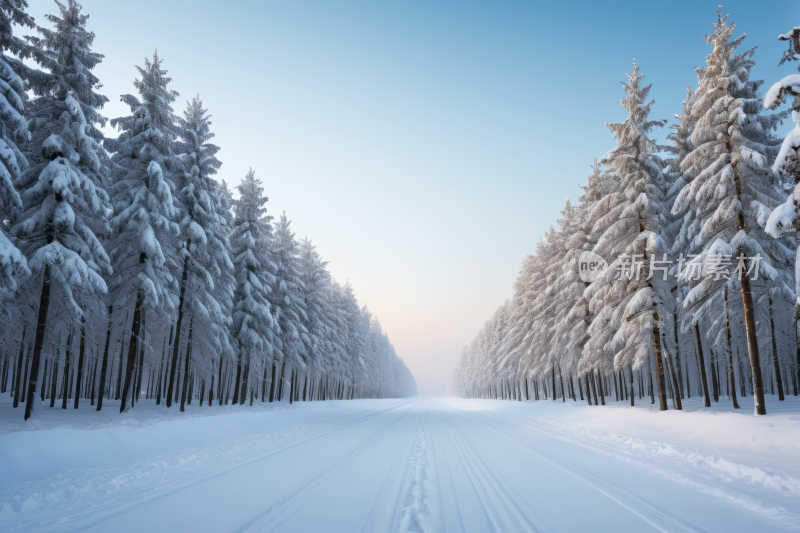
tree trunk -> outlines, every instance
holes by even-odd
[[[58,377],[58,358],[55,351],[54,353],[52,369],[51,374],[51,380],[50,403],[50,408],[54,407],[56,398],[57,385]]]
[[[225,384],[224,388],[225,398],[224,402],[226,406],[228,405],[229,395],[229,389],[230,391],[229,384],[230,374],[228,366],[230,365],[226,365],[225,372]],[[222,405],[222,403],[219,404]]]
[[[765,415],[766,413],[762,378],[760,364],[759,350],[756,335],[755,321],[750,282],[749,276],[743,275],[741,281],[741,289],[743,300],[748,349],[750,359],[752,376],[754,401],[754,415]],[[744,255],[741,251],[738,255]]]
[[[800,387],[800,342],[798,339],[798,325],[799,324],[795,323],[796,343],[797,347],[796,352],[796,363],[795,367],[796,373],[795,382],[794,395],[797,396],[798,394],[798,387]]]
[[[117,378],[116,387],[114,391],[114,396],[116,400],[120,399],[120,393],[122,386],[122,366],[124,350],[125,347],[124,338],[120,338],[120,348],[117,373]],[[129,309],[126,314],[126,318],[122,324],[123,328],[127,322],[128,318],[130,315]],[[112,365],[113,368],[113,362]]]
[[[96,391],[97,379],[97,373],[98,363],[96,355],[93,367],[92,378],[91,400],[90,405],[95,406],[96,395],[97,389]]]
[[[142,308],[144,303],[144,297],[143,293],[140,289],[137,294],[128,351],[125,377],[121,399],[120,413],[124,413],[130,410],[132,399],[132,392],[131,387],[136,358],[139,337],[141,325]]]
[[[241,373],[242,368],[241,365],[241,361],[242,355],[240,350],[239,358],[238,356],[237,360],[236,379],[235,379],[233,399],[232,403],[235,405],[239,403],[239,396]]]
[[[65,363],[63,375],[62,409],[67,409],[67,404],[69,392],[70,372],[71,345],[72,341],[72,331],[69,332],[65,354]]]
[[[602,377],[599,372],[595,372],[595,379],[597,383],[598,391],[599,396],[601,401],[601,405],[605,406],[605,393],[602,380]]]
[[[50,284],[49,265],[45,270],[42,294],[40,300],[40,306],[33,352],[33,359],[31,365],[29,385],[27,391],[26,406],[24,416],[25,421],[33,415],[36,388],[38,383],[39,365],[40,357],[49,305]]]
[[[715,368],[715,355],[713,349],[709,348],[711,359],[712,388],[715,403],[719,402],[719,385]]]
[[[773,312],[772,300],[770,295],[769,300],[769,314],[771,333],[772,350],[774,371],[775,373],[778,391],[779,401],[785,401],[783,381],[782,379],[778,356]]]
[[[707,376],[705,368],[705,364],[702,347],[699,329],[699,324],[695,322],[694,329],[697,353],[700,369],[701,380],[704,397],[704,407],[710,407],[711,403],[708,388]]]
[[[734,408],[739,409],[740,407],[737,400],[734,368],[732,358],[732,352],[728,305],[728,289],[727,284],[724,287],[724,306],[726,333],[727,348],[726,353],[726,372],[729,385],[729,393],[731,397]]]
[[[8,362],[9,358],[7,352],[3,360],[2,366],[0,366],[0,393],[5,393],[6,391],[7,376]]]
[[[666,387],[664,379],[664,370],[661,350],[660,333],[660,329],[656,324],[659,319],[658,314],[654,312],[654,318],[656,322],[651,331],[651,336],[656,362],[657,378],[659,402],[659,407],[660,411],[666,411],[668,408],[666,397]]]
[[[267,376],[267,366],[265,361],[263,364],[263,376],[261,386],[262,384],[262,398],[261,400],[263,404],[266,398]]]
[[[45,355],[45,361],[44,368],[42,374],[42,385],[40,395],[40,401],[44,403],[45,397],[45,392],[47,384],[46,378],[47,380],[48,361]]]
[[[247,356],[247,360],[244,368],[244,372],[242,377],[242,381],[240,393],[240,405],[244,405],[247,396],[247,392],[249,381],[250,359],[250,355],[248,352]]]
[[[188,390],[187,390],[189,383],[189,370],[192,351],[193,321],[193,317],[191,317],[187,341],[187,347],[184,366],[183,385],[182,384],[181,396],[180,411],[184,413],[186,400]]]
[[[160,405],[161,401],[162,394],[164,386],[164,381],[166,372],[165,368],[166,350],[166,346],[171,346],[172,342],[172,338],[174,327],[175,326],[171,324],[169,336],[169,341],[162,349],[162,360],[159,368],[157,382],[156,401],[156,405]]]
[[[224,390],[223,385],[223,375],[222,371],[223,361],[221,356],[220,359],[220,364],[218,382],[218,405],[222,406],[223,400],[223,394]]]
[[[101,366],[99,387],[98,391],[97,406],[96,410],[100,411],[102,407],[103,397],[105,389],[107,373],[108,355],[111,331],[113,306],[108,306],[108,321],[107,334],[103,356]]]
[[[282,401],[283,396],[283,392],[285,377],[285,367],[286,363],[284,358],[282,365],[281,373],[278,384],[278,402]]]
[[[24,325],[22,339],[20,342],[20,347],[15,374],[12,378],[12,386],[14,389],[14,397],[13,408],[18,408],[20,396],[19,394],[22,371],[22,367],[24,358],[24,342],[26,330],[26,325]],[[49,293],[49,282],[47,285]],[[48,295],[48,305],[49,303],[49,294]],[[41,310],[41,303],[40,308]]]
[[[678,385],[680,381],[676,374],[674,360],[669,357],[669,352],[667,352],[667,356],[670,375],[671,375],[672,381],[673,394],[675,398],[675,406],[677,410],[682,410],[682,404],[681,397],[679,391]],[[664,345],[666,348],[666,342],[664,338]]]
[[[633,378],[634,380],[632,367],[629,367],[630,379],[630,405],[634,407],[634,384],[633,380]]]
[[[85,314],[81,316],[80,337],[79,359],[78,361],[77,374],[76,387],[74,401],[74,409],[78,409],[83,375],[85,340]]]
[[[684,399],[684,391],[682,377],[682,368],[680,356],[680,345],[678,335],[678,326],[677,305],[674,314],[674,324],[673,328],[676,351],[675,360],[677,371],[678,382],[680,397]],[[688,382],[688,375],[687,377],[687,384]]]
[[[146,310],[142,310],[141,323],[141,342],[139,348],[138,376],[134,393],[135,400],[136,402],[140,401],[144,364],[144,356],[146,345],[146,336],[147,332],[146,325]]]
[[[176,376],[176,370],[178,359],[183,313],[183,307],[188,274],[188,260],[184,260],[179,296],[178,315],[176,325],[176,334],[171,365],[171,369],[170,378],[166,400],[167,408],[171,407],[173,396],[173,389]]]

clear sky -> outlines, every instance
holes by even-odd
[[[103,112],[109,118],[130,114],[118,95],[134,92],[135,68],[157,48],[180,96],[176,113],[198,92],[211,113],[222,166],[219,177],[235,187],[251,166],[265,185],[271,215],[286,211],[298,236],[312,237],[336,279],[352,281],[357,297],[375,313],[418,381],[421,394],[442,394],[447,373],[464,347],[505,298],[509,297],[521,262],[556,219],[566,197],[576,200],[593,160],[615,145],[604,123],[624,120],[621,83],[634,56],[653,87],[653,118],[670,118],[679,111],[687,83],[697,86],[692,67],[701,66],[710,49],[702,39],[716,18],[717,1],[621,2],[321,1],[81,0],[96,37],[94,50],[107,56],[96,71],[111,102]],[[786,46],[775,38],[800,23],[797,0],[728,0],[723,7],[738,24],[737,34],[748,30],[747,47],[758,46],[754,75],[770,85],[794,69],[776,66]],[[58,11],[50,0],[30,0],[30,13],[45,27],[44,14]]]

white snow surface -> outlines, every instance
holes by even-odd
[[[784,403],[767,395],[768,417],[753,417],[750,397],[740,398],[743,408],[735,413],[723,399],[706,410],[697,396],[684,400],[684,411],[657,412],[647,398],[633,406],[607,398],[608,406],[588,406],[585,402],[473,400],[426,398],[257,404],[251,406],[188,406],[184,414],[143,399],[130,414],[119,415],[118,402],[106,400],[100,414],[86,400],[78,410],[40,406],[35,419],[22,423],[22,409],[12,409],[8,393],[0,397],[0,531],[415,531],[615,531],[783,531],[800,529],[800,400],[790,395]]]

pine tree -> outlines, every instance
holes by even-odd
[[[52,103],[62,111],[56,125],[44,120],[37,120],[33,138],[47,161],[32,165],[21,175],[19,182],[25,211],[11,232],[16,236],[27,241],[23,250],[30,259],[30,264],[34,272],[41,273],[42,287],[40,294],[38,316],[25,418],[30,417],[33,409],[40,357],[53,285],[58,287],[60,300],[73,316],[83,316],[81,305],[73,299],[75,289],[82,296],[88,294],[104,294],[107,290],[103,275],[111,275],[109,259],[93,228],[107,229],[106,217],[111,214],[106,205],[106,195],[82,169],[87,168],[97,174],[101,162],[97,154],[101,149],[86,132],[88,126],[79,103],[69,93],[62,103]]]
[[[26,259],[8,237],[7,232],[22,209],[22,202],[14,183],[28,166],[27,160],[19,149],[18,144],[27,141],[29,135],[27,123],[24,117],[27,98],[21,77],[13,70],[12,65],[21,66],[20,62],[11,58],[6,54],[11,53],[21,59],[30,57],[32,53],[30,46],[21,39],[13,35],[12,25],[35,28],[34,20],[25,11],[28,5],[25,0],[3,0],[0,4],[0,77],[3,87],[0,91],[0,303],[10,298],[17,290],[21,281],[30,275]]]
[[[302,283],[302,290],[306,313],[303,322],[309,340],[306,351],[309,366],[308,373],[312,380],[329,372],[332,366],[328,358],[334,351],[332,339],[335,326],[332,320],[333,311],[330,305],[330,291],[333,290],[330,274],[326,269],[327,262],[322,260],[311,241],[306,238],[299,242],[298,253],[299,278]]]
[[[233,255],[236,284],[233,313],[233,334],[238,345],[236,360],[236,376],[234,386],[234,403],[243,402],[244,393],[240,394],[241,384],[243,380],[242,371],[254,358],[263,365],[267,364],[267,357],[274,353],[278,339],[273,330],[274,324],[268,299],[275,277],[272,272],[275,268],[269,249],[272,230],[271,216],[267,215],[265,205],[268,200],[264,195],[260,180],[256,179],[254,171],[250,169],[238,188],[240,197],[235,203],[235,226],[230,238]]]
[[[182,278],[186,288],[185,308],[198,323],[197,333],[192,341],[206,347],[212,354],[233,353],[228,333],[231,322],[231,314],[233,283],[233,268],[229,246],[219,214],[221,200],[219,186],[212,178],[221,164],[215,156],[219,148],[208,141],[215,136],[210,131],[210,119],[198,96],[188,103],[183,118],[178,119],[181,140],[178,144],[185,170],[179,178],[179,189],[176,202],[180,210],[180,221],[184,261]],[[183,312],[183,306],[179,311],[179,318]]]
[[[286,376],[292,373],[306,371],[306,346],[308,342],[307,331],[302,322],[307,319],[297,251],[297,245],[290,227],[291,224],[284,211],[275,227],[274,237],[271,242],[272,260],[275,264],[274,281],[268,297],[276,324],[276,332],[281,360],[282,374]],[[350,305],[347,311],[353,311]],[[356,342],[351,337],[348,341]]]
[[[789,232],[794,234],[795,241],[797,241],[800,227],[800,216],[797,208],[800,204],[800,130],[800,74],[792,74],[775,83],[768,92],[764,100],[764,108],[775,110],[783,102],[786,95],[794,96],[792,104],[792,118],[795,126],[785,138],[772,166],[772,171],[780,173],[786,185],[793,186],[793,192],[788,197],[786,201],[772,212],[764,230],[775,239],[780,238],[782,234]],[[794,27],[792,31],[779,36],[779,40],[789,42],[789,48],[780,62],[781,66],[785,61],[797,61],[797,68],[800,72],[800,27]],[[797,323],[794,324],[795,333],[793,341],[797,345],[794,365],[796,374],[794,381],[795,397],[800,383],[800,346],[797,335]],[[800,316],[800,276],[796,276],[794,288],[795,322]],[[800,261],[800,246],[796,246],[795,265]]]
[[[146,306],[167,315],[173,311],[174,307],[170,293],[177,288],[171,272],[176,269],[175,237],[179,234],[178,212],[173,203],[174,176],[185,169],[175,151],[176,128],[171,104],[177,96],[177,92],[166,89],[170,81],[156,52],[152,62],[145,58],[145,67],[136,67],[142,79],[134,82],[142,101],[132,95],[124,95],[120,99],[130,106],[133,115],[112,120],[110,124],[122,130],[117,139],[104,142],[111,151],[115,152],[112,159],[117,166],[114,173],[114,217],[112,221],[114,235],[111,253],[115,275],[110,282],[114,306],[133,307],[134,311],[121,408],[121,413],[130,409],[130,383],[139,337],[141,318]],[[181,329],[178,323],[175,336],[176,354]]]
[[[632,73],[627,75],[629,82],[622,84],[628,96],[620,102],[627,112],[626,120],[619,124],[606,124],[619,143],[603,162],[610,170],[613,189],[597,202],[590,213],[596,242],[593,251],[607,260],[609,267],[586,291],[589,308],[594,315],[579,367],[581,374],[597,370],[601,376],[624,369],[639,368],[648,360],[651,346],[655,354],[661,411],[667,409],[661,349],[662,343],[661,333],[672,324],[671,298],[665,271],[663,276],[654,275],[655,261],[664,261],[669,247],[660,234],[670,221],[669,214],[662,205],[667,188],[662,171],[663,164],[653,153],[660,148],[648,135],[654,128],[666,125],[664,120],[647,120],[654,100],[645,103],[653,84],[641,87],[642,76],[634,59]]]
[[[56,1],[61,16],[46,14],[46,19],[54,25],[51,29],[37,28],[42,37],[27,37],[30,45],[39,52],[36,57],[38,63],[49,72],[30,72],[29,83],[34,94],[39,97],[33,101],[29,113],[33,116],[47,115],[46,109],[54,101],[63,101],[70,92],[72,96],[79,103],[87,124],[85,134],[99,143],[103,141],[103,135],[96,126],[105,126],[107,119],[98,112],[110,100],[105,96],[95,91],[102,86],[93,71],[102,61],[104,56],[91,50],[95,34],[86,30],[86,25],[89,15],[81,15],[81,5],[74,0],[68,0],[67,6]],[[105,157],[105,153],[100,153],[97,157]]]
[[[770,211],[780,204],[782,198],[765,162],[776,157],[779,143],[772,133],[781,119],[781,115],[763,116],[758,113],[761,103],[757,89],[763,82],[749,80],[755,48],[733,55],[747,34],[732,39],[736,24],[727,25],[727,18],[718,11],[714,32],[704,38],[713,49],[706,59],[706,66],[697,69],[699,84],[694,96],[692,114],[695,124],[690,139],[694,148],[681,163],[681,170],[695,169],[696,175],[679,193],[672,210],[676,216],[691,209],[694,220],[690,228],[691,234],[680,237],[687,245],[687,252],[695,256],[681,275],[681,281],[692,287],[684,300],[685,323],[696,324],[704,318],[712,322],[720,316],[724,282],[718,273],[733,256],[737,266],[748,272],[754,267],[753,260],[746,264],[743,258],[761,256],[761,280],[755,288],[760,291],[782,288],[791,277],[791,258],[784,244],[768,239],[758,224],[765,223]],[[759,349],[755,327],[756,317],[749,275],[732,276],[727,282],[729,291],[738,283],[742,296],[748,351],[753,372],[755,413],[765,414]]]

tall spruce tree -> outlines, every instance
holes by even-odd
[[[284,211],[276,225],[271,245],[272,259],[275,265],[274,278],[271,291],[268,296],[275,320],[276,334],[279,340],[279,347],[281,373],[285,379],[290,379],[293,374],[297,374],[306,370],[306,345],[308,341],[307,332],[302,322],[307,319],[297,251],[297,245],[290,227],[291,224]]]
[[[133,115],[112,120],[111,124],[122,131],[117,139],[105,141],[116,167],[112,174],[114,181],[113,195],[114,215],[112,222],[114,233],[110,247],[114,270],[110,286],[114,306],[134,308],[128,345],[127,368],[123,371],[124,379],[121,412],[131,409],[131,382],[138,345],[142,315],[148,308],[168,317],[175,308],[171,295],[177,288],[172,273],[177,270],[177,254],[175,240],[180,231],[177,221],[179,213],[173,202],[174,177],[184,169],[175,149],[177,130],[171,104],[178,95],[167,87],[171,80],[162,66],[162,61],[154,51],[152,62],[145,58],[144,67],[136,67],[141,77],[133,82],[142,100],[132,95],[122,95],[121,100],[130,106]],[[181,341],[181,328],[178,323],[175,336],[176,347]],[[168,392],[174,390],[171,379]],[[176,362],[173,357],[173,376]]]
[[[238,346],[236,357],[236,374],[234,386],[234,403],[243,402],[245,397],[240,385],[244,382],[243,371],[252,360],[258,362],[257,368],[262,368],[274,352],[279,339],[273,330],[274,324],[268,296],[276,279],[272,272],[276,269],[269,252],[272,231],[271,216],[267,215],[265,205],[268,199],[263,193],[260,180],[255,178],[255,173],[251,168],[238,187],[240,197],[235,202],[235,225],[230,237],[231,246],[233,254],[236,285],[233,302],[233,334]]]
[[[41,281],[37,323],[26,406],[25,419],[29,418],[33,411],[35,393],[38,381],[39,363],[51,299],[55,297],[75,317],[84,315],[81,306],[73,297],[76,290],[80,296],[105,293],[107,289],[103,276],[112,274],[109,259],[93,228],[107,229],[107,218],[111,213],[107,207],[105,194],[82,169],[87,168],[97,173],[101,162],[97,154],[101,149],[91,136],[85,134],[88,127],[79,103],[69,93],[63,102],[53,102],[52,106],[62,111],[56,124],[43,119],[37,120],[33,138],[39,145],[45,161],[31,165],[21,176],[19,181],[25,211],[11,232],[26,243],[23,250],[30,259],[30,266],[37,275],[33,279]],[[58,291],[53,295],[52,286],[57,287]]]
[[[183,260],[182,284],[185,284],[185,299],[182,304],[196,322],[193,343],[208,347],[205,351],[212,354],[233,354],[228,333],[230,327],[233,284],[233,269],[227,237],[219,217],[221,191],[212,177],[221,165],[215,155],[220,148],[208,142],[215,136],[210,130],[211,121],[198,96],[189,102],[182,118],[178,118],[180,140],[178,144],[185,170],[178,178],[178,190],[176,201],[180,211]],[[181,307],[179,317],[184,312]],[[193,350],[196,355],[201,351]]]
[[[11,66],[23,66],[17,59],[9,57],[9,53],[21,59],[30,57],[32,53],[31,47],[23,40],[13,35],[13,25],[35,29],[34,19],[24,11],[29,6],[25,0],[1,0],[0,5],[0,86],[0,304],[15,294],[21,282],[30,274],[25,257],[8,237],[7,233],[22,208],[22,202],[14,183],[28,166],[28,161],[17,146],[28,140],[29,135],[27,123],[24,116],[27,97],[22,79]]]
[[[787,200],[770,214],[765,230],[768,234],[777,239],[786,233],[794,234],[795,242],[798,242],[800,226],[800,168],[800,74],[791,74],[776,82],[766,94],[763,105],[767,109],[775,109],[784,102],[786,95],[794,96],[791,108],[793,121],[795,126],[784,139],[781,148],[772,165],[773,172],[779,173],[786,186],[792,188]],[[795,353],[794,370],[795,368],[794,385],[795,397],[800,383],[800,347],[797,332],[800,315],[800,276],[796,272],[794,289],[795,321],[794,327],[795,331],[794,342],[797,346]],[[800,73],[800,27],[795,27],[789,32],[779,36],[779,40],[789,42],[789,47],[780,62],[781,66],[785,61],[796,61],[796,68]],[[796,244],[795,265],[800,264],[800,246]]]
[[[653,129],[665,126],[666,120],[649,120],[650,110],[655,101],[645,102],[653,84],[642,87],[638,64],[633,60],[633,71],[622,85],[628,96],[620,101],[627,112],[626,121],[618,124],[607,124],[618,143],[603,162],[611,173],[614,188],[599,200],[590,213],[596,242],[593,251],[606,259],[610,267],[586,291],[590,309],[594,315],[579,367],[581,373],[597,370],[603,375],[613,372],[640,367],[648,360],[651,348],[655,354],[661,411],[667,409],[662,356],[662,331],[671,326],[672,304],[666,273],[654,275],[653,266],[663,266],[668,247],[662,236],[663,230],[671,220],[663,204],[667,188],[662,170],[663,164],[654,153],[661,148],[648,136]]]
[[[783,117],[779,115],[765,116],[758,114],[762,103],[757,91],[762,81],[750,80],[755,47],[735,55],[747,33],[733,39],[736,24],[727,25],[728,16],[718,11],[713,33],[704,37],[713,50],[706,58],[706,66],[696,69],[699,81],[692,106],[694,125],[690,138],[694,148],[681,163],[681,170],[694,169],[695,176],[680,191],[671,212],[679,216],[691,210],[694,222],[683,230],[693,233],[679,237],[687,246],[686,252],[695,256],[681,275],[681,282],[692,288],[683,301],[688,328],[704,319],[715,321],[724,308],[724,285],[741,292],[754,390],[754,409],[756,414],[765,414],[761,360],[757,336],[753,289],[757,290],[756,299],[766,290],[781,290],[792,275],[792,258],[784,244],[767,238],[760,226],[782,199],[766,161],[776,158],[779,142],[772,133]],[[720,273],[732,258],[739,274],[720,284],[725,276]],[[755,258],[760,258],[761,280],[752,286],[749,272],[753,271]]]

